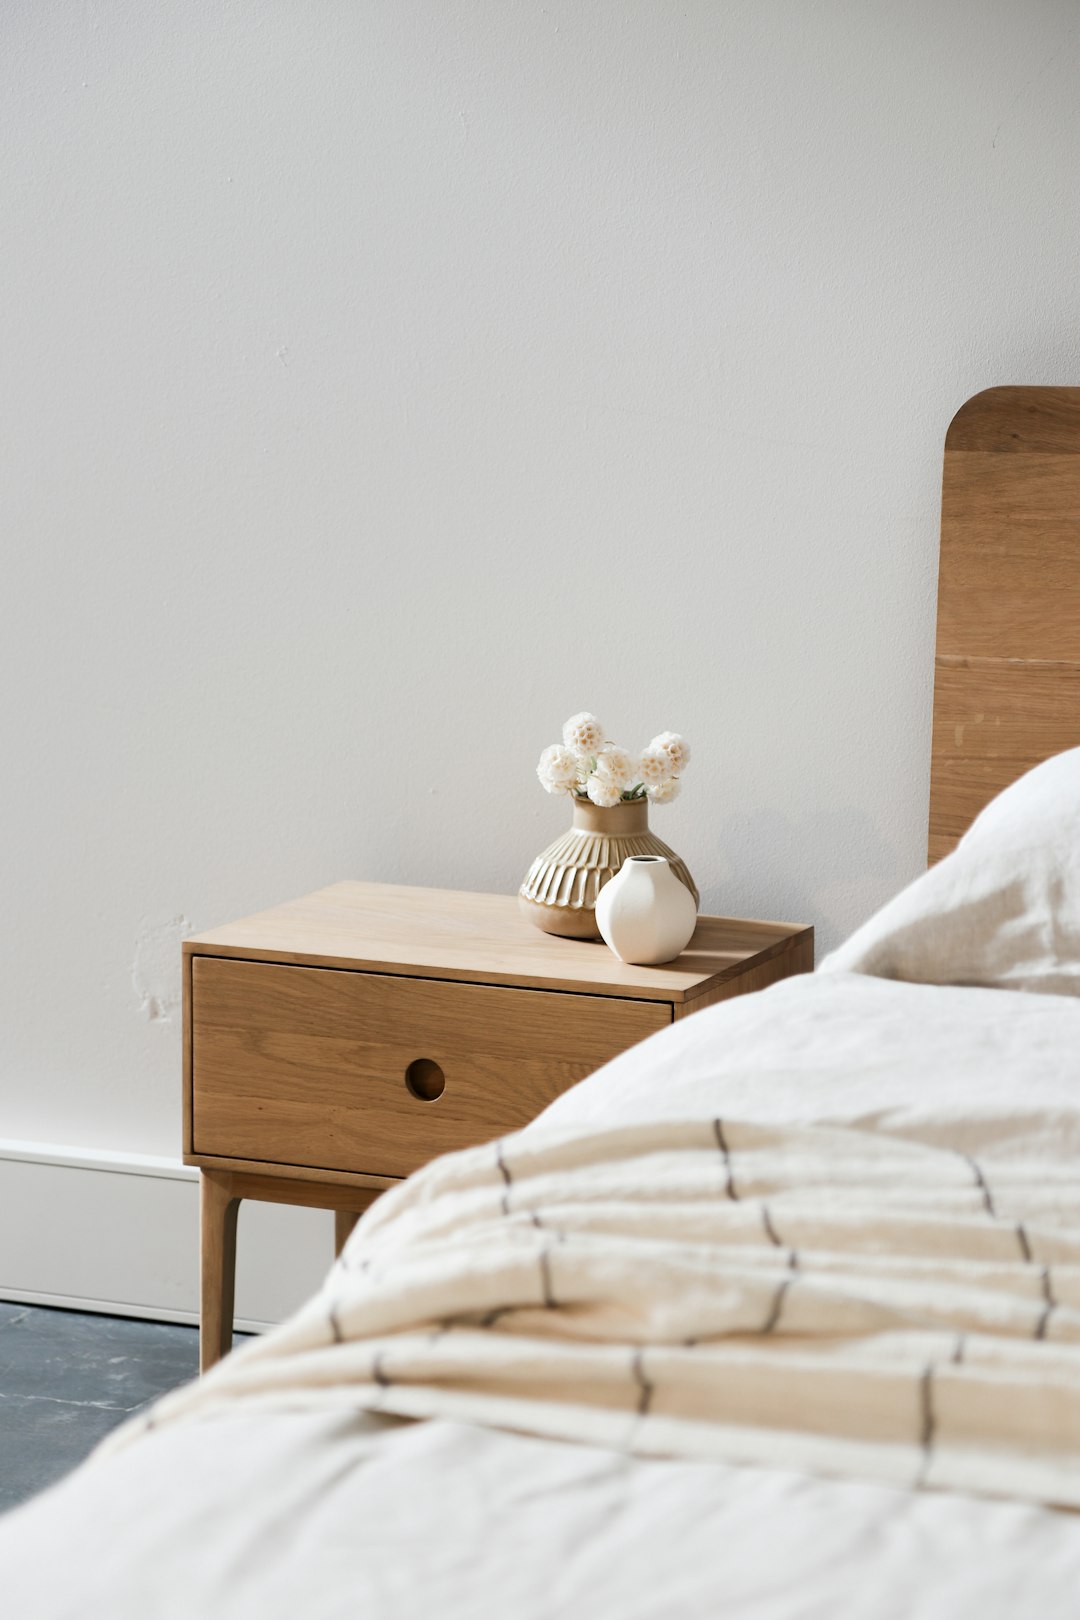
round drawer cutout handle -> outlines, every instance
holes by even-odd
[[[409,1064],[405,1072],[406,1087],[412,1095],[421,1101],[434,1101],[442,1095],[445,1087],[445,1076],[440,1066],[429,1058],[418,1058]]]

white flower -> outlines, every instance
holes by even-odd
[[[650,750],[658,750],[666,754],[669,762],[669,773],[674,776],[680,776],[689,764],[691,755],[689,746],[681,735],[666,730],[653,739],[649,746]]]
[[[569,748],[556,744],[544,749],[537,766],[537,775],[545,790],[550,793],[564,793],[572,790],[576,781],[579,764],[577,757]]]
[[[669,803],[676,798],[681,790],[681,784],[676,778],[672,777],[654,785],[646,785],[646,795],[651,802],[657,804]]]
[[[604,742],[603,729],[595,716],[584,711],[571,717],[563,726],[563,742],[566,748],[584,757],[597,754],[602,747]]]
[[[587,793],[590,800],[600,808],[611,808],[620,801],[622,789],[606,776],[597,771],[590,774],[587,781]]]
[[[666,751],[653,743],[642,752],[639,764],[639,775],[647,788],[666,782],[673,774],[670,759]]]
[[[606,743],[603,748],[596,756],[596,771],[621,790],[628,787],[635,772],[636,762],[628,751],[610,743]]]

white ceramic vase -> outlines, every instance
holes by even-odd
[[[630,964],[653,965],[674,960],[687,945],[696,927],[697,909],[694,897],[674,873],[667,858],[654,855],[629,856],[616,876],[601,889],[595,905],[596,924],[604,941],[619,959]]]

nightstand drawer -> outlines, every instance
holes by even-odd
[[[563,1091],[607,1060],[672,1021],[668,1003],[198,956],[192,962],[193,1153],[395,1177],[406,1175],[437,1154],[482,1142],[523,1126]]]

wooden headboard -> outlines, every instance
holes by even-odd
[[[1020,774],[1051,755],[1080,743],[1080,388],[1000,387],[977,394],[960,409],[949,428],[945,444],[933,723],[929,840],[931,863],[950,851],[981,808]]]

